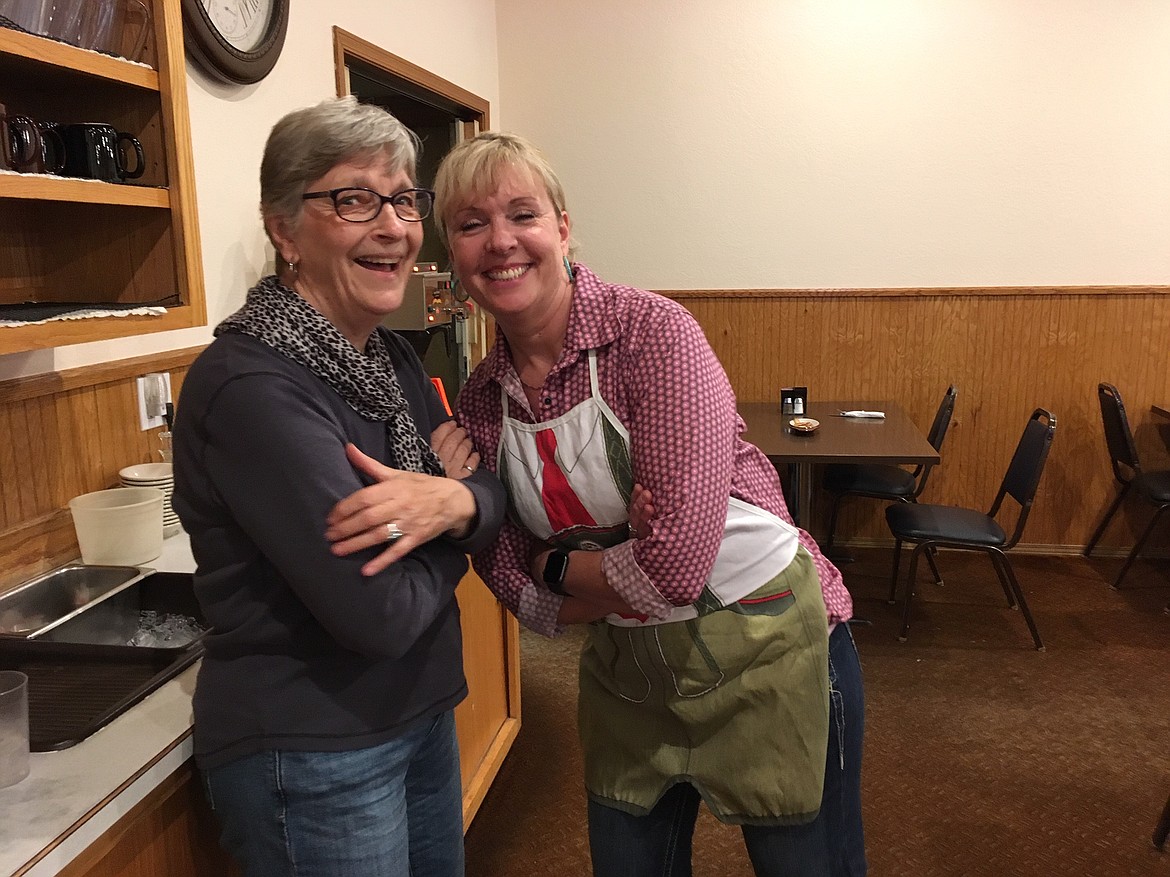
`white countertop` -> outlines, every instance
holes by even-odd
[[[31,775],[16,785],[0,790],[0,876],[49,877],[59,872],[144,797],[191,757],[191,702],[198,665],[194,665],[80,744],[57,752],[31,754]],[[186,534],[181,531],[165,541],[161,557],[144,565],[160,571],[193,572],[195,567]]]

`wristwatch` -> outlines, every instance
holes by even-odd
[[[551,592],[561,596],[570,596],[564,587],[564,581],[567,573],[569,562],[569,554],[561,550],[554,550],[548,555],[542,574],[542,579]]]

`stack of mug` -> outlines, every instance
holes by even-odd
[[[121,183],[141,177],[146,167],[145,155],[140,141],[129,133],[118,131],[113,125],[102,122],[89,122],[69,124],[34,119],[26,115],[9,114],[4,104],[0,103],[0,168],[25,173],[44,173]],[[132,150],[133,164],[126,158]]]
[[[138,61],[144,52],[151,24],[150,8],[141,0],[0,0],[0,21],[30,33],[55,39],[77,46]],[[136,29],[128,32],[127,23],[136,22]]]

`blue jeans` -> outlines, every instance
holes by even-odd
[[[448,711],[431,720],[422,720],[396,740],[364,749],[339,752],[264,751],[204,772],[204,789],[221,826],[221,845],[232,855],[247,877],[461,877],[464,873],[461,781],[453,711]]]
[[[848,624],[838,624],[829,639],[830,716],[826,772],[821,808],[815,820],[802,826],[742,826],[744,841],[757,877],[860,877],[866,873],[860,787],[864,716],[864,697],[860,663]],[[590,843],[594,877],[691,877],[692,838],[700,801],[699,793],[688,783],[680,783],[668,791],[648,815],[636,816],[590,799],[588,806]]]

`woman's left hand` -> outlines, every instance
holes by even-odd
[[[453,420],[442,422],[433,432],[431,438],[431,445],[443,466],[447,477],[461,480],[474,473],[480,462],[480,457],[466,431]]]
[[[362,567],[362,573],[367,576],[376,574],[420,545],[445,533],[461,534],[474,519],[476,508],[474,495],[455,480],[391,468],[366,455],[349,443],[346,447],[347,457],[355,468],[378,481],[374,484],[360,489],[336,504],[327,517],[326,537],[332,544],[332,553],[342,556],[387,543],[386,549]]]

